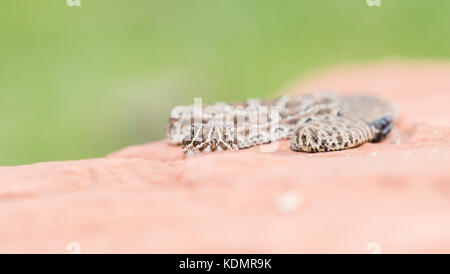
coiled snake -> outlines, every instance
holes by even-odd
[[[205,107],[193,105],[176,107],[172,110],[165,137],[172,143],[182,145],[183,151],[187,154],[202,152],[225,150],[236,150],[290,138],[290,148],[296,151],[309,152],[322,152],[342,150],[355,147],[367,142],[379,142],[390,132],[395,115],[394,109],[390,103],[371,96],[341,96],[329,92],[303,95],[286,95],[273,100],[250,99],[245,102],[234,104],[218,103]]]

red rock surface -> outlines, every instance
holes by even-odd
[[[307,92],[325,89],[348,93],[371,93],[394,102],[400,113],[395,129],[383,143],[367,144],[355,149],[331,153],[309,154],[290,151],[287,142],[280,142],[278,151],[268,153],[256,148],[234,152],[223,152],[184,158],[179,147],[170,146],[163,141],[126,148],[101,159],[37,164],[26,166],[0,168],[0,253],[38,252],[69,253],[79,247],[82,253],[105,252],[188,253],[192,252],[317,253],[343,253],[450,252],[450,63],[391,61],[366,65],[356,65],[340,67],[308,77],[290,88],[288,92]]]

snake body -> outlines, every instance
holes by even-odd
[[[172,110],[166,133],[166,136],[171,143],[181,145],[185,154],[225,150],[237,150],[285,139],[291,139],[290,146],[294,151],[311,152],[322,152],[342,150],[355,147],[367,142],[379,142],[390,132],[395,115],[394,109],[389,102],[370,96],[340,96],[334,93],[316,93],[303,95],[286,95],[276,99],[270,100],[250,99],[242,103],[233,104],[219,103],[204,107],[188,106],[179,106]]]

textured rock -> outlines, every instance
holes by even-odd
[[[375,64],[346,66],[313,75],[292,86],[286,92],[307,92],[326,89],[346,93],[370,93],[394,102],[401,113],[394,130],[384,142],[377,144],[370,143],[354,149],[337,152],[309,154],[290,151],[287,141],[280,142],[276,152],[262,152],[260,147],[234,152],[221,152],[185,158],[179,147],[172,146],[163,141],[126,148],[101,159],[53,163],[42,163],[26,166],[0,168],[0,252],[43,252],[70,253],[70,248],[79,246],[82,253],[101,252],[133,252],[166,253],[200,252],[280,252],[284,253],[315,252],[389,253],[396,252],[450,252],[450,119],[450,63],[390,61]]]

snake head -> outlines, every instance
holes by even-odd
[[[234,127],[228,126],[224,126],[203,124],[198,126],[193,125],[189,133],[185,137],[182,142],[183,150],[185,154],[190,155],[195,154],[201,152],[209,152],[227,150],[236,150],[238,149],[235,131]]]

